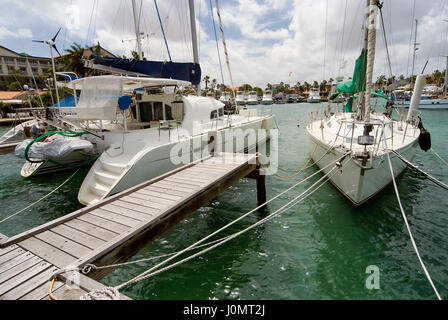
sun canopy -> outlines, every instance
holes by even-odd
[[[190,82],[195,85],[199,84],[201,80],[201,69],[199,64],[191,63],[179,63],[164,61],[152,61],[116,58],[105,58],[95,55],[91,55],[94,64],[110,67],[133,73],[143,74],[149,76],[168,79],[177,79]]]
[[[137,77],[107,75],[105,76],[100,76],[84,78],[75,80],[66,85],[70,88],[82,89],[84,83],[96,83],[97,87],[101,87],[101,84],[105,81],[108,83],[114,82],[118,85],[123,85],[123,90],[127,91],[131,91],[139,88],[146,87],[173,86],[188,86],[192,84],[190,82],[172,79]]]

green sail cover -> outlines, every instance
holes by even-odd
[[[373,89],[372,88],[371,93],[374,97],[375,96],[383,98],[387,100],[389,100],[389,97],[385,94],[379,91],[377,91]]]
[[[338,83],[336,87],[339,93],[342,92],[350,94],[355,94],[353,93],[361,92],[365,90],[366,73],[367,57],[367,51],[363,49],[360,55],[357,59],[355,63],[355,67],[352,79],[345,82]]]
[[[347,103],[344,108],[344,112],[349,113],[354,112],[352,111],[353,101],[353,97],[350,97],[347,102]]]

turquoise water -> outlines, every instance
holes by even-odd
[[[122,292],[135,299],[434,299],[435,295],[422,270],[411,244],[392,186],[388,187],[379,195],[360,209],[354,209],[330,184],[326,184],[306,200],[269,222],[202,256],[154,277],[125,288]],[[397,181],[404,208],[421,255],[442,297],[448,299],[448,231],[447,192],[410,170],[406,170]],[[256,206],[256,188],[254,179],[243,179],[218,197],[210,204],[194,213],[137,254],[133,259],[139,259],[177,251],[200,239]],[[73,172],[26,180],[20,176],[21,161],[10,155],[0,155],[0,219],[24,207],[48,193],[70,176]],[[300,169],[309,158],[309,144],[304,130],[309,112],[317,110],[318,104],[296,104],[274,105],[273,109],[280,129],[279,146],[279,160],[281,168]],[[83,169],[56,193],[26,212],[0,225],[0,232],[10,236],[61,216],[81,207],[77,200],[77,191],[87,171]],[[425,126],[431,133],[433,147],[443,158],[448,159],[447,131],[448,111],[422,110],[422,117]],[[443,182],[448,182],[448,168],[431,153],[418,150],[414,163]],[[119,268],[102,280],[105,285],[117,285],[153,266],[155,262],[146,262]],[[281,180],[273,176],[267,176],[267,197],[272,197],[318,169],[314,166],[295,179]],[[318,175],[268,206],[270,213],[318,180]],[[378,266],[380,273],[380,289],[366,290],[366,268],[370,265]],[[240,230],[261,218],[260,213],[255,213],[247,219],[231,227],[226,234]]]

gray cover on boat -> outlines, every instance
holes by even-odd
[[[89,141],[78,138],[59,137],[49,142],[36,142],[32,145],[28,151],[28,157],[31,158],[44,160],[51,159],[55,160],[60,159],[72,152],[82,150],[88,152],[93,152],[93,144]],[[32,140],[26,140],[16,146],[15,155],[21,158],[25,158],[25,150],[27,146]]]

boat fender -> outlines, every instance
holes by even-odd
[[[424,128],[420,117],[419,118],[420,122],[419,120],[418,128],[420,129],[419,144],[421,149],[426,152],[427,151],[430,149],[431,149],[431,141],[430,132],[428,131]]]

